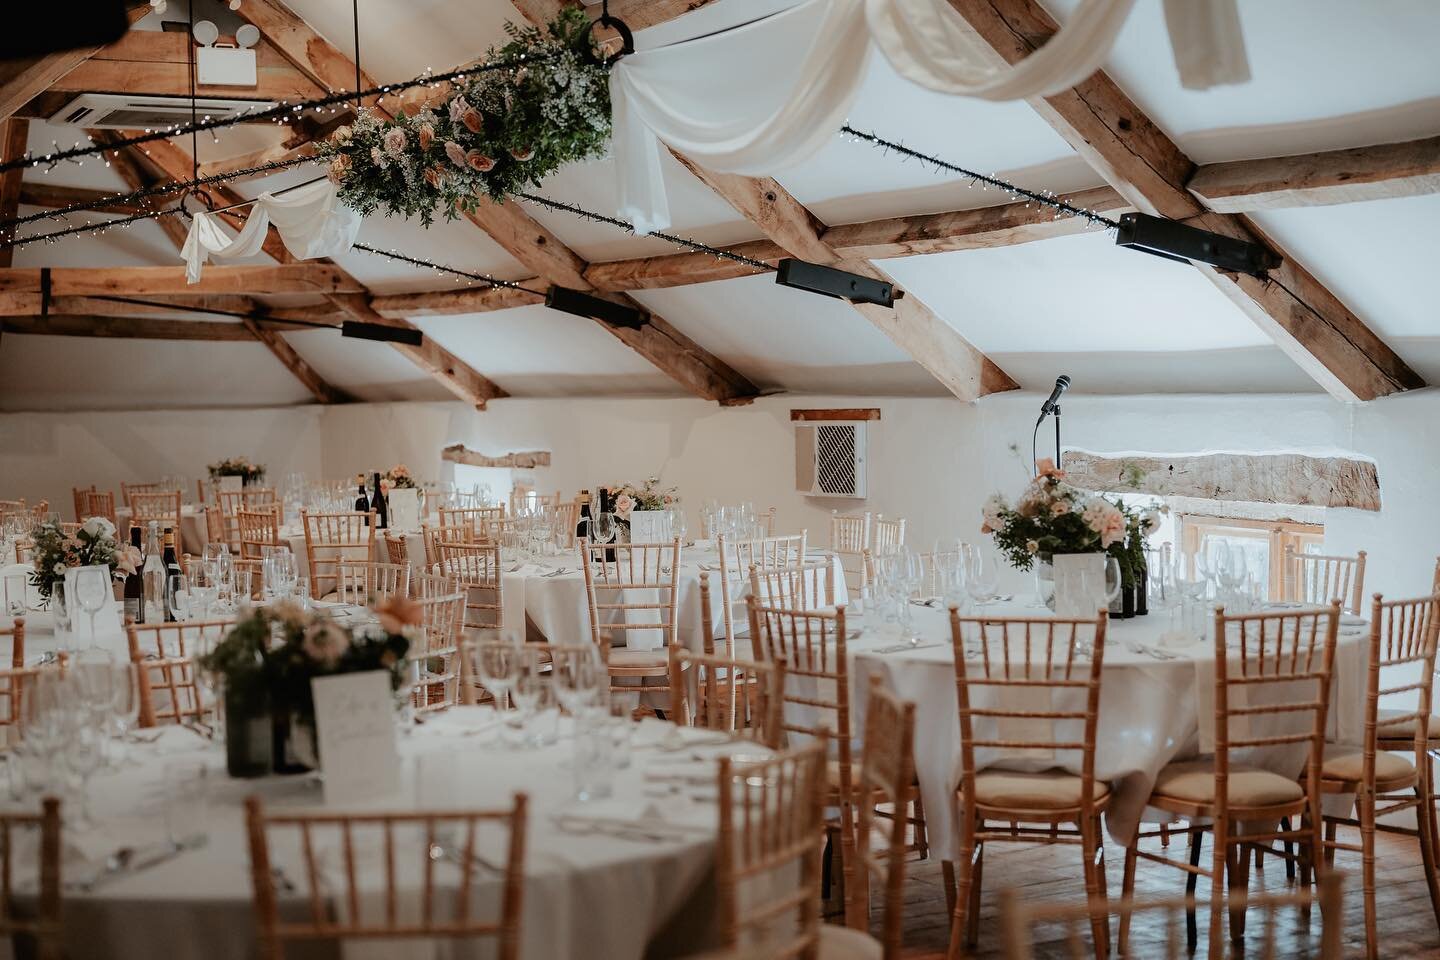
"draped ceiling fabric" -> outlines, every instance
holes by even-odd
[[[218,215],[202,212],[194,215],[181,255],[186,264],[187,283],[199,283],[203,263],[209,258],[228,259],[252,256],[260,252],[269,228],[273,224],[291,255],[299,259],[314,259],[338,255],[351,249],[362,221],[360,215],[338,201],[336,185],[326,178],[277,195],[266,191],[256,200],[242,229],[233,239],[224,230]]]
[[[946,0],[805,0],[791,9],[737,29],[627,56],[612,69],[610,83],[614,122],[613,150],[620,182],[621,213],[642,234],[670,225],[660,157],[661,142],[703,166],[719,171],[765,177],[797,164],[820,150],[840,128],[863,81],[873,40],[897,72],[918,85],[949,94],[1003,101],[1050,95],[1074,86],[1101,68],[1135,0],[1083,0],[1063,27],[1038,50],[1016,65],[1003,64]],[[1167,25],[1182,85],[1193,90],[1250,79],[1235,0],[1164,0]]]

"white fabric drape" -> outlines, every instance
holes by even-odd
[[[611,72],[610,87],[614,121],[613,151],[619,177],[620,213],[643,234],[670,225],[660,152],[662,142],[701,165],[722,172],[769,176],[801,162],[820,150],[840,127],[864,79],[872,39],[899,74],[922,86],[944,93],[1003,101],[1048,95],[1074,86],[1102,67],[1135,0],[1083,0],[1067,23],[1042,47],[1015,65],[1006,65],[945,0],[806,0],[789,10],[734,30],[627,56]],[[1249,74],[1235,0],[1165,0],[1167,25],[1183,85],[1192,89],[1248,80]]]
[[[187,283],[199,283],[203,263],[209,258],[232,259],[253,256],[261,250],[269,228],[273,224],[291,255],[299,259],[314,259],[336,255],[351,249],[362,221],[360,215],[339,201],[336,185],[327,178],[277,195],[265,191],[255,202],[241,231],[233,238],[224,230],[217,215],[204,212],[195,214],[181,254],[186,263]]]

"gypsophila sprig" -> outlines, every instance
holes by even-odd
[[[611,135],[611,111],[607,72],[594,51],[588,16],[579,7],[567,7],[544,28],[506,26],[509,42],[488,52],[487,59],[518,65],[474,75],[451,87],[442,103],[387,120],[366,109],[352,125],[339,128],[317,151],[328,163],[328,176],[340,186],[340,198],[364,216],[382,210],[389,216],[417,217],[428,226],[439,208],[449,220],[474,209],[486,198],[501,200],[536,184],[563,165],[603,154]]]

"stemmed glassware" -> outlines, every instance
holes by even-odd
[[[614,514],[606,512],[594,515],[591,520],[590,527],[591,538],[595,543],[607,544],[614,540],[617,532],[617,526]]]
[[[104,568],[98,567],[84,567],[77,571],[75,582],[76,599],[79,607],[89,615],[91,644],[95,644],[96,630],[96,616],[112,596],[109,579]]]
[[[191,618],[191,599],[186,578],[182,573],[172,573],[167,578],[166,600],[169,612],[176,622],[184,622]]]
[[[995,594],[998,583],[998,568],[993,558],[981,547],[975,544],[964,544],[963,549],[963,558],[966,592],[978,607],[989,603]]]
[[[521,651],[517,645],[504,641],[490,641],[477,644],[477,666],[482,685],[491,692],[497,709],[503,709],[508,692],[514,684],[518,672]]]
[[[581,711],[596,704],[601,687],[604,683],[604,671],[597,651],[583,650],[555,650],[552,668],[552,681],[555,685],[555,691],[562,706],[572,717],[578,716]]]

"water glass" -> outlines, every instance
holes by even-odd
[[[582,802],[605,799],[612,795],[615,769],[614,762],[614,739],[606,721],[605,714],[594,708],[590,708],[575,719],[574,754],[573,770],[576,799]]]
[[[616,769],[628,769],[632,761],[632,742],[636,723],[633,719],[632,695],[620,693],[611,692],[608,705],[608,722],[606,726],[611,735],[613,763]]]
[[[196,838],[205,836],[208,808],[210,771],[206,763],[193,761],[173,761],[165,764],[163,771],[163,783],[164,795],[163,818],[169,842],[178,846],[194,842]]]
[[[297,576],[294,581],[293,593],[295,601],[305,610],[310,609],[311,599],[310,577],[306,576]]]
[[[170,614],[176,622],[183,622],[190,619],[191,609],[191,600],[185,575],[176,573],[168,575],[167,582],[166,599]]]
[[[497,709],[502,709],[506,699],[506,695],[518,676],[522,651],[517,645],[504,641],[492,641],[477,644],[477,667],[482,685],[491,692]]]
[[[608,679],[600,660],[598,650],[587,649],[583,651],[567,650],[554,652],[554,661],[552,665],[552,676],[557,697],[567,713],[575,718],[596,703],[602,686],[608,686]]]

